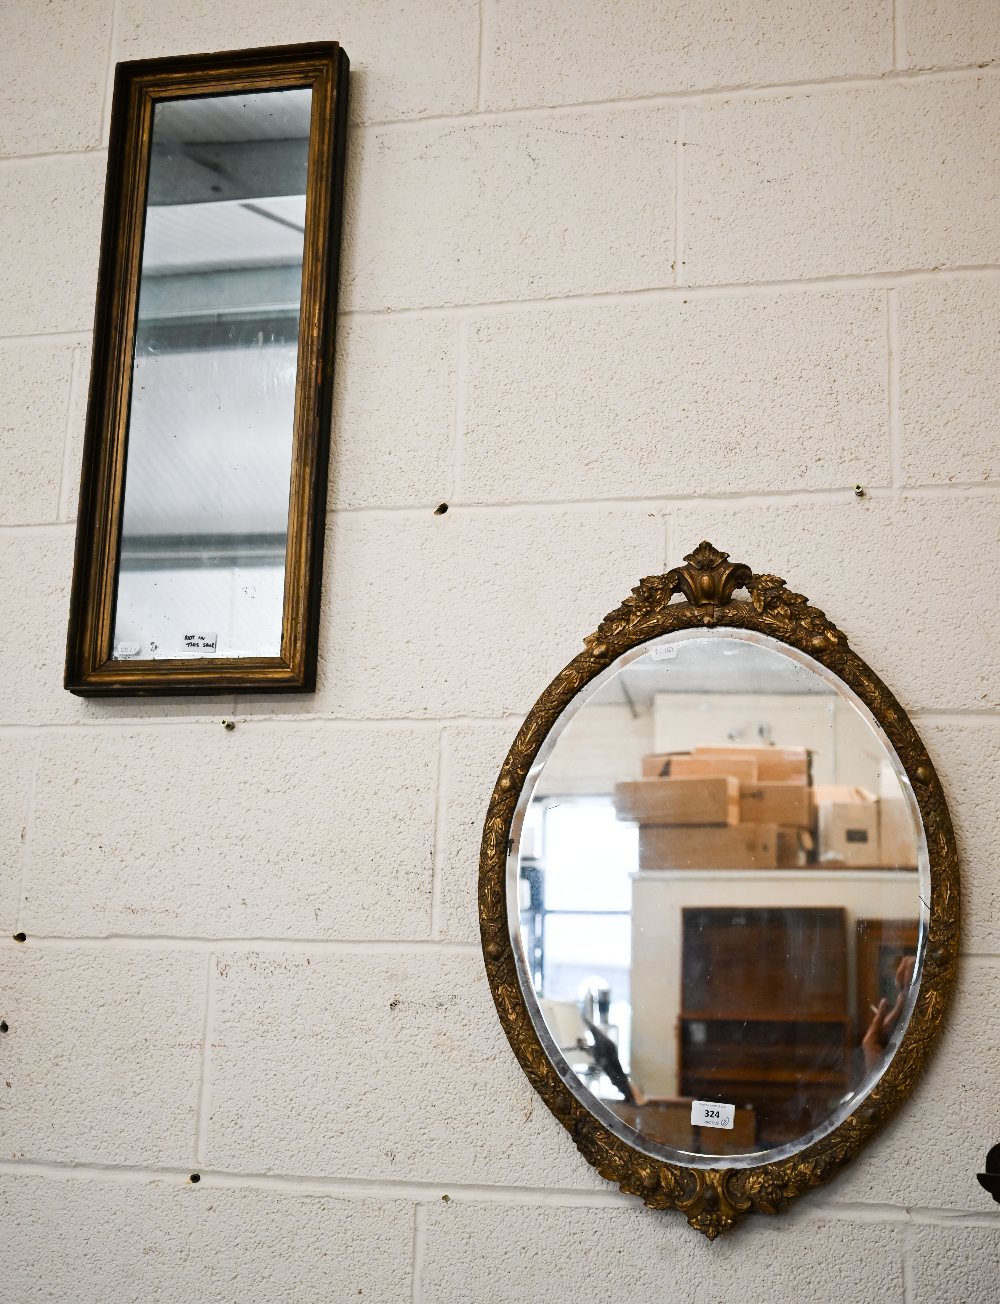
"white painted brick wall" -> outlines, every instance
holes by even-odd
[[[999,1132],[996,990],[1000,969],[997,616],[997,349],[1000,342],[1000,14],[995,0],[631,0],[416,0],[407,6],[375,0],[90,0],[48,5],[16,0],[0,10],[0,595],[0,926],[4,931],[0,1009],[0,1301],[383,1301],[387,1304],[793,1301],[797,1304],[991,1304],[997,1288],[1000,1219],[973,1176]],[[474,888],[481,817],[501,758],[532,699],[639,577],[675,561],[704,535],[756,566],[776,571],[826,609],[914,713],[949,792],[965,873],[964,971],[947,1034],[921,1087],[888,1130],[829,1188],[710,1247],[675,1217],[646,1213],[598,1179],[534,1095],[499,1031],[479,962]],[[352,56],[352,133],[320,684],[315,697],[82,702],[62,692],[61,677],[113,59],[311,39],[341,39]]]

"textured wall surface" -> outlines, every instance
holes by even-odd
[[[1000,732],[997,630],[1000,288],[1000,28],[998,0],[287,0],[7,0],[0,8],[0,598],[0,933],[0,957],[0,1299],[6,1302],[382,1301],[386,1304],[603,1303],[988,1304],[1000,1277],[1000,1216],[973,1177],[1000,1132],[1000,841],[996,795]],[[756,1219],[715,1245],[605,1186],[534,1096],[499,1031],[479,959],[474,900],[478,837],[489,789],[522,712],[639,577],[673,563],[703,536],[819,601],[915,714],[952,800],[965,873],[964,967],[949,1030],[926,1078],[896,1122],[836,1181],[779,1219]],[[81,702],[62,691],[61,676],[113,63],[118,59],[314,39],[341,39],[352,59],[352,127],[320,682],[313,698]]]

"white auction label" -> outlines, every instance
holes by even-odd
[[[674,659],[678,653],[678,648],[677,644],[661,644],[659,645],[654,645],[648,649],[649,654],[653,660]]]
[[[692,1104],[691,1111],[691,1125],[696,1126],[706,1126],[725,1129],[732,1129],[734,1125],[735,1105],[695,1100]]]

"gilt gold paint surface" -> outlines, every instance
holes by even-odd
[[[952,825],[940,782],[915,728],[889,689],[850,648],[844,634],[818,609],[772,574],[757,574],[703,541],[679,568],[643,579],[584,641],[585,649],[556,676],[531,709],[503,764],[487,812],[480,855],[479,916],[487,976],[503,1028],[529,1080],[588,1161],[608,1180],[654,1209],[679,1209],[694,1228],[713,1240],[749,1213],[778,1213],[794,1198],[827,1180],[860,1150],[906,1098],[926,1065],[954,985],[959,941],[959,869]],[[701,627],[728,627],[761,633],[808,654],[838,676],[867,706],[893,746],[913,786],[928,847],[931,887],[927,935],[917,999],[904,1035],[882,1078],[838,1127],[792,1156],[752,1167],[700,1169],[663,1161],[627,1143],[594,1117],[563,1082],[539,1041],[518,979],[507,909],[506,872],[512,821],[519,796],[542,743],[566,707],[587,684],[631,648],[666,634]],[[734,599],[737,590],[745,590],[750,601]]]

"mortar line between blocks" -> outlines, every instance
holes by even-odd
[[[430,913],[430,936],[433,941],[439,941],[441,937],[441,891],[446,843],[447,767],[446,729],[442,727],[438,735],[437,754],[437,780],[435,801]]]
[[[14,933],[21,932],[21,917],[25,883],[30,855],[33,833],[36,793],[40,763],[42,738],[38,737],[32,755],[30,780],[23,808],[23,838],[19,847],[17,892],[14,914]]]
[[[537,104],[469,112],[430,114],[410,118],[373,119],[356,125],[358,130],[397,128],[405,130],[431,125],[451,125],[562,116],[588,111],[612,113],[623,108],[677,104],[693,107],[710,106],[721,101],[767,98],[786,98],[792,95],[809,95],[817,91],[866,89],[928,81],[957,80],[992,75],[998,71],[998,60],[977,63],[956,64],[924,69],[905,69],[869,74],[852,73],[816,79],[780,82],[738,83],[673,91],[621,95],[610,99],[569,101],[555,104]]]
[[[915,1304],[914,1286],[911,1256],[914,1243],[914,1233],[912,1224],[908,1223],[902,1227],[900,1235],[901,1239],[901,1249],[903,1296],[903,1304]]]
[[[687,505],[738,503],[746,505],[795,502],[838,501],[853,497],[854,484],[846,482],[842,485],[738,490],[708,493],[692,487],[690,491],[651,497],[647,495],[606,497],[496,500],[455,500],[448,508],[460,514],[494,516],[529,510],[548,512],[559,510],[604,513],[613,509],[659,510]],[[1000,481],[986,482],[915,483],[904,486],[906,496],[988,496],[1000,490]],[[363,517],[374,520],[409,516],[420,521],[427,515],[427,505],[402,504],[397,506],[360,506],[334,509],[333,517]],[[0,536],[69,536],[76,530],[73,521],[14,523],[0,525]],[[891,486],[874,486],[867,492],[870,499],[897,497]],[[250,699],[247,695],[237,700],[243,704]]]
[[[572,101],[566,103],[519,106],[511,108],[422,115],[404,118],[374,119],[351,124],[350,132],[391,129],[408,130],[429,126],[490,124],[497,121],[554,117],[584,112],[609,113],[634,107],[681,104],[691,107],[701,107],[734,100],[786,98],[799,95],[807,96],[818,91],[859,90],[928,81],[964,80],[979,77],[989,78],[1000,72],[1000,60],[921,69],[907,68],[882,73],[852,74],[809,80],[774,83],[741,83],[685,90],[619,96],[611,99]],[[97,149],[67,150],[11,155],[0,159],[0,165],[48,161],[88,154],[104,153],[106,145]],[[104,108],[102,112],[103,125],[109,125],[113,90],[114,52],[111,48]],[[113,17],[113,41],[117,41],[117,3]]]
[[[677,111],[676,126],[675,159],[674,247],[673,281],[675,288],[683,283],[681,271],[683,264],[684,165],[684,140],[685,110],[681,108]]]
[[[209,1085],[211,1039],[214,1025],[216,957],[214,951],[208,951],[206,968],[205,1010],[203,1023],[201,1067],[197,1097],[195,1142],[194,1147],[194,1164],[197,1169],[203,1163],[208,1132]]]
[[[431,1199],[440,1197],[443,1187],[450,1201],[483,1203],[530,1208],[592,1208],[636,1210],[637,1200],[616,1190],[556,1187],[546,1188],[418,1180],[338,1177],[261,1173],[210,1169],[201,1171],[201,1187],[224,1189],[250,1188],[302,1195],[314,1195],[353,1200],[376,1199],[399,1199],[426,1205]],[[923,1225],[997,1228],[997,1216],[989,1211],[854,1203],[832,1205],[813,1202],[811,1207],[804,1201],[799,1214],[808,1221],[900,1224],[911,1221]],[[42,1160],[6,1160],[0,1160],[0,1173],[46,1177],[56,1180],[100,1180],[117,1184],[160,1182],[171,1176],[186,1185],[190,1172],[178,1167],[158,1167],[64,1163]]]
[[[367,717],[341,717],[329,715],[282,713],[245,717],[239,722],[242,728],[266,728],[272,726],[293,726],[301,730],[355,731],[359,729],[392,731],[401,728],[429,733],[447,726],[489,727],[496,725],[520,725],[528,708],[526,704],[523,712],[512,712],[502,715],[475,715],[465,714],[441,717],[395,716]],[[26,724],[0,722],[0,732],[10,737],[35,737],[49,733],[71,734],[88,730],[117,733],[134,729],[147,730],[216,727],[219,723],[219,715],[196,716],[91,718],[59,723]]]
[[[423,1284],[422,1279],[426,1248],[426,1206],[422,1203],[416,1203],[413,1212],[412,1248],[411,1267],[411,1304],[423,1304]]]
[[[893,70],[899,72],[905,71],[907,60],[907,51],[905,17],[905,10],[906,0],[892,0],[891,9],[892,33],[891,32]]]
[[[898,290],[894,287],[886,290],[887,389],[890,473],[890,482],[896,497],[900,496],[904,482],[903,463],[903,438],[900,396],[900,371],[898,315]]]
[[[827,293],[834,289],[853,290],[887,288],[903,283],[921,283],[959,279],[1000,279],[1000,263],[987,262],[939,267],[911,267],[772,280],[724,282],[683,285],[667,284],[599,292],[583,291],[542,296],[441,304],[393,305],[341,308],[340,318],[369,318],[383,322],[387,317],[455,318],[510,314],[541,309],[561,311],[639,302],[647,300],[736,298],[801,293]],[[90,334],[89,326],[57,331],[22,332],[11,335],[0,334],[0,349],[40,341],[78,343]]]
[[[9,942],[10,946],[58,950],[94,948],[129,951],[212,953],[223,951],[228,954],[251,953],[270,953],[313,956],[328,955],[345,955],[369,958],[375,955],[411,956],[422,954],[474,957],[481,957],[480,944],[428,939],[391,940],[379,939],[341,939],[298,937],[212,937],[177,935],[121,934],[93,935],[61,935],[29,933],[25,943]]]
[[[482,111],[485,77],[486,22],[487,24],[486,6],[489,0],[479,0],[478,9],[477,58],[476,101],[476,115]]]
[[[449,509],[468,516],[496,516],[531,510],[548,513],[559,509],[602,514],[620,508],[653,511],[695,505],[715,504],[770,505],[778,502],[793,503],[837,502],[854,498],[854,482],[846,482],[842,485],[738,490],[706,493],[693,487],[686,493],[595,498],[570,498],[458,501],[449,504]],[[1000,490],[1000,481],[970,482],[912,483],[902,487],[905,497],[990,497]],[[410,516],[415,520],[423,520],[427,512],[427,505],[402,504],[398,506],[363,506],[335,509],[333,515],[338,517],[361,516],[373,520]],[[5,535],[69,536],[74,529],[74,522],[51,522],[0,525],[0,539]],[[866,495],[871,499],[895,500],[897,496],[892,486],[873,486]],[[248,696],[238,700],[243,703],[250,700]]]
[[[903,283],[920,283],[958,279],[993,279],[1000,276],[1000,263],[986,262],[971,264],[959,263],[945,267],[906,267],[788,278],[674,285],[672,281],[657,285],[602,291],[572,291],[559,294],[455,303],[398,305],[387,304],[346,308],[341,313],[346,318],[360,317],[384,321],[388,312],[394,317],[480,317],[490,315],[508,315],[539,310],[568,311],[584,308],[679,300],[683,302],[800,293],[828,293],[834,290],[884,289]]]
[[[103,100],[100,127],[102,143],[108,142],[110,129],[110,121],[113,98],[115,63],[115,54],[117,46],[120,0],[113,0],[111,8],[111,18],[107,53],[105,93]]]
[[[462,715],[430,718],[409,716],[349,717],[302,715],[287,713],[262,715],[243,719],[240,727],[266,729],[271,727],[338,731],[411,729],[430,732],[445,727],[489,728],[499,725],[508,726],[516,732],[529,708],[527,703],[523,711],[502,715]],[[201,729],[218,726],[218,716],[178,717],[124,717],[86,719],[73,722],[35,724],[0,721],[0,736],[35,738],[48,734],[83,735],[87,731],[120,735],[133,731],[180,730],[186,728]],[[1000,713],[1000,707],[928,707],[914,706],[909,713],[915,719],[963,722],[976,721],[985,722],[994,721]],[[666,570],[674,557],[673,535],[669,535],[664,560]]]

